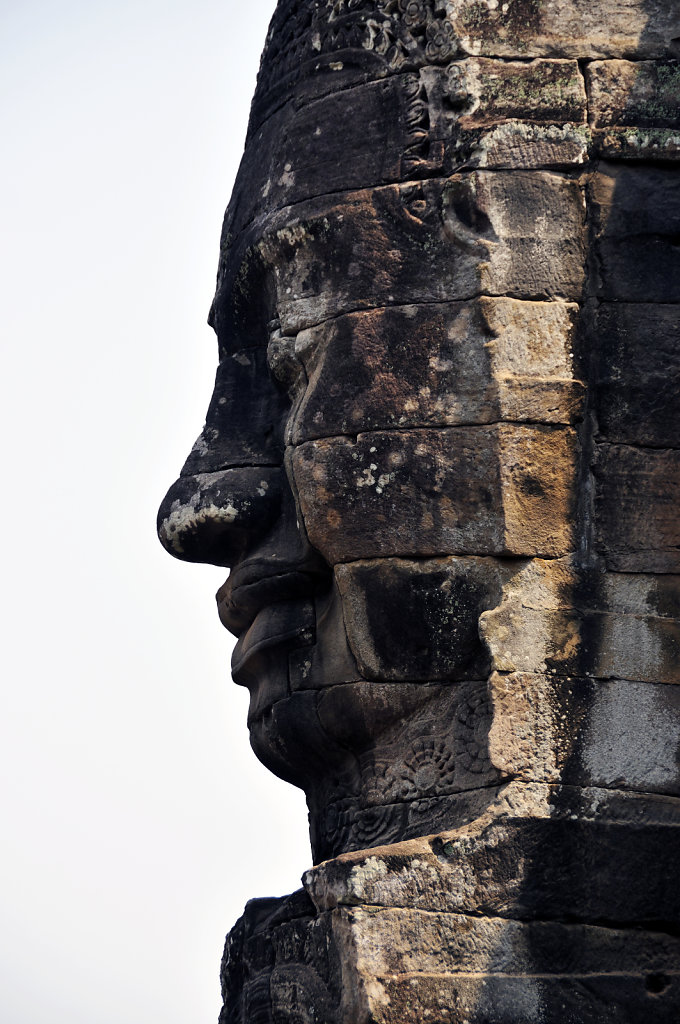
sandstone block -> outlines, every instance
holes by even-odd
[[[622,302],[669,303],[680,301],[680,251],[677,240],[680,224],[680,181],[675,171],[659,168],[643,168],[602,164],[590,183],[598,269],[597,295],[602,299]]]
[[[680,981],[675,973],[662,971],[647,978],[636,972],[630,975],[588,972],[581,975],[545,978],[494,975],[389,977],[384,980],[380,993],[370,1000],[370,1015],[363,1019],[372,1024],[401,1024],[405,1021],[437,1020],[437,1024],[532,1024],[542,1018],[547,1021],[577,1021],[582,1024],[649,1024],[675,1024],[680,996]]]
[[[635,920],[665,922],[670,932],[680,917],[680,900],[673,870],[680,848],[680,802],[676,797],[619,792],[615,790],[511,782],[489,800],[488,813],[443,835],[346,855],[311,869],[302,879],[318,910],[362,904],[377,906],[407,906],[415,910],[489,915],[525,919],[575,918],[584,924],[607,920],[610,926]]]
[[[482,297],[474,302],[398,307],[348,314],[299,333],[294,349],[305,370],[288,430],[288,440],[294,444],[312,438],[379,429],[530,420],[551,423],[572,423],[581,412],[583,385],[574,379],[571,354],[578,308],[575,304],[523,302],[511,299]]]
[[[547,562],[535,558],[504,578],[502,602],[480,616],[480,632],[490,652],[493,667],[500,672],[549,673],[562,676],[589,676],[602,679],[617,678],[647,682],[679,683],[680,618],[677,577],[652,575],[622,575],[578,568],[568,559]]]
[[[562,555],[571,549],[576,440],[571,428],[501,425],[367,433],[354,440],[344,437],[308,441],[291,450],[288,457],[307,533],[311,542],[330,564],[368,557],[425,556],[468,552],[473,554]]]
[[[470,161],[488,166],[542,167],[584,162],[586,134],[576,128],[585,124],[586,97],[583,79],[576,61],[557,60],[511,61],[480,59],[472,57],[445,68],[428,67],[415,74],[402,74],[371,82],[358,82],[352,89],[311,95],[308,102],[291,101],[272,113],[251,138],[238,173],[236,187],[240,200],[227,211],[227,222],[232,235],[241,231],[254,218],[312,197],[439,174],[446,176]],[[514,129],[484,141],[490,131],[511,121]],[[478,146],[483,148],[484,158],[473,156]]]
[[[507,5],[490,6],[483,0],[458,0],[453,5],[452,22],[461,47],[466,52],[512,57],[552,55],[582,57],[661,57],[674,54],[680,27],[680,20],[674,0],[623,0],[615,6],[598,2],[585,4],[580,0],[564,0],[559,4],[547,5],[525,0],[510,0]]]
[[[206,423],[182,470],[182,474],[210,473],[241,465],[280,465],[283,457],[282,431],[277,429],[283,418],[287,405],[285,395],[274,386],[268,375],[266,350],[260,337],[260,347],[241,350],[224,356],[218,367],[214,389],[206,417]]]
[[[589,62],[585,71],[589,100],[589,123],[595,129],[618,127],[657,128],[680,129],[680,61],[674,60],[658,61],[635,61],[612,60]]]
[[[624,929],[546,921],[522,922],[496,917],[479,917],[387,906],[369,907],[341,907],[336,926],[355,955],[357,969],[362,977],[386,980],[402,975],[442,976],[480,974],[492,981],[494,975],[539,975],[564,979],[570,975],[606,974],[643,976],[669,967],[680,954],[680,941],[675,937],[641,930],[633,937]]]
[[[680,343],[677,308],[671,305],[604,303],[597,310],[595,323],[598,351],[597,383],[594,390],[599,433],[607,440],[634,445],[674,449],[680,444],[680,404],[677,399],[680,386]]]
[[[486,679],[489,665],[488,655],[481,642],[478,629],[478,620],[481,612],[499,602],[503,566],[494,560],[467,556],[415,561],[400,559],[357,561],[335,567],[335,573],[341,595],[349,643],[363,676],[370,679],[391,680]]]
[[[598,549],[611,569],[622,571],[649,571],[677,573],[680,569],[680,518],[678,514],[680,499],[680,451],[667,449],[641,449],[625,445],[603,444],[597,446],[597,459],[594,470],[596,488],[595,511]]]
[[[525,780],[579,786],[596,786],[680,795],[680,765],[677,754],[680,737],[680,687],[623,680],[600,681],[523,673],[495,674],[490,678],[494,715],[489,738],[491,758],[498,769]]]
[[[578,183],[560,175],[543,172],[520,172],[510,175],[479,171],[439,181],[353,193],[339,201],[316,200],[280,214],[281,228],[274,225],[258,246],[262,261],[275,269],[277,303],[283,331],[288,335],[345,312],[389,305],[467,299],[484,292],[528,299],[579,299],[584,281],[584,199]],[[536,231],[537,221],[543,225],[539,236]]]

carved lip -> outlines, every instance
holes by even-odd
[[[224,627],[237,637],[241,637],[253,624],[262,611],[268,607],[294,601],[311,600],[319,588],[324,576],[318,572],[312,572],[296,565],[281,565],[254,560],[237,567],[218,591],[216,595],[219,617]]]
[[[313,642],[315,613],[312,602],[307,599],[284,601],[269,605],[259,611],[249,628],[241,634],[232,654],[232,675],[235,682],[241,682],[248,686],[248,679],[239,677],[243,669],[247,669],[247,663],[258,654],[283,645],[292,646],[308,645]]]

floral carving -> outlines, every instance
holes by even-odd
[[[446,60],[454,56],[457,50],[457,41],[453,26],[449,20],[428,21],[426,32],[427,42],[425,48],[425,53],[428,60],[438,62]]]

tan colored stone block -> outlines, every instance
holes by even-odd
[[[259,244],[260,259],[273,269],[281,327],[288,336],[345,312],[391,305],[461,300],[485,293],[529,299],[580,299],[584,283],[585,241],[585,201],[580,185],[566,176],[544,172],[520,171],[511,175],[477,171],[442,180],[350,193],[341,200],[314,200],[271,217],[271,228]]]
[[[680,795],[680,765],[676,756],[680,739],[680,687],[619,679],[605,681],[520,673],[493,673],[490,683],[494,712],[489,738],[491,760],[500,771],[531,781],[580,786],[596,786]]]
[[[576,125],[541,125],[509,122],[503,125],[489,129],[470,145],[470,153],[466,163],[471,167],[498,169],[563,168],[571,166],[581,166],[588,160],[591,131],[584,126]]]
[[[304,368],[296,389],[296,402],[289,421],[288,438],[293,444],[316,437],[378,429],[530,420],[534,422],[571,423],[580,415],[584,390],[582,383],[573,379],[572,350],[578,306],[560,302],[542,303],[483,297],[474,302],[396,307],[350,314],[298,333],[294,351]]]
[[[589,101],[589,123],[593,129],[617,128],[662,129],[680,129],[680,61],[635,61],[612,60],[590,62],[585,70]]]
[[[570,428],[502,424],[486,427],[464,427],[360,434],[355,441],[345,437],[308,441],[289,452],[288,458],[309,540],[330,564],[367,557],[424,556],[466,552],[475,554],[560,555],[571,551],[577,438]]]
[[[464,975],[475,973],[486,975],[549,975],[607,973],[644,975],[680,956],[680,941],[675,937],[641,931],[632,939],[628,930],[558,922],[524,922],[495,917],[475,917],[467,915],[416,910],[405,907],[342,907],[333,926],[352,950],[360,977],[384,980],[399,975]],[[569,951],[568,965],[555,951],[558,946]]]
[[[568,559],[549,561],[534,559],[504,580],[502,602],[481,615],[480,630],[490,652],[493,667],[500,672],[554,673],[563,676],[588,676],[603,679],[612,677],[651,683],[680,683],[680,616],[678,577],[660,578],[655,575],[630,576],[577,569]]]
[[[484,0],[453,0],[449,15],[461,46],[468,53],[512,57],[553,55],[584,58],[633,56],[638,57],[664,57],[675,53],[680,32],[680,17],[675,0],[620,0],[615,5],[601,0],[585,3],[581,0],[563,0],[559,3],[545,4],[532,0],[510,0],[506,3],[491,6]]]

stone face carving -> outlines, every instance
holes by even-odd
[[[680,180],[672,162],[680,156],[680,12],[675,1],[471,0],[299,0],[278,5],[268,36],[241,167],[224,222],[212,322],[219,340],[219,368],[205,426],[159,513],[160,539],[174,556],[230,567],[217,601],[221,622],[237,636],[232,677],[250,690],[249,730],[254,751],[273,772],[306,790],[314,864],[293,897],[252,902],[228,939],[223,970],[226,1022],[549,1024],[559,1021],[676,1022],[680,1014],[677,862],[680,831],[680,491],[679,422]]]

